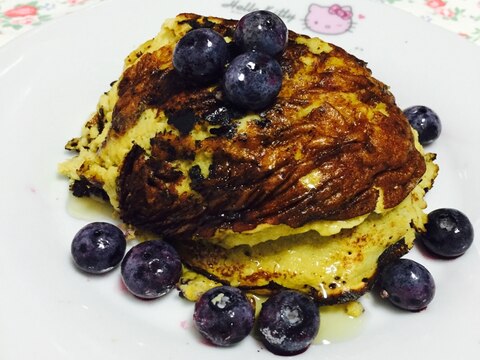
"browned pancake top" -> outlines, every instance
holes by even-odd
[[[223,100],[220,86],[199,86],[180,78],[171,65],[173,47],[165,46],[151,53],[143,54],[137,62],[126,70],[119,84],[119,99],[114,109],[110,136],[120,136],[137,122],[140,115],[145,109],[159,109],[167,115],[169,123],[179,130],[180,136],[170,133],[159,133],[151,141],[151,154],[135,144],[125,159],[118,182],[121,217],[126,222],[171,238],[212,237],[217,229],[230,229],[239,232],[254,228],[260,224],[286,224],[294,228],[319,219],[343,220],[371,212],[375,209],[381,188],[385,208],[395,207],[414,188],[425,170],[424,158],[415,148],[411,128],[385,85],[373,78],[365,63],[332,44],[332,51],[313,54],[306,45],[298,43],[298,35],[290,31],[287,50],[279,59],[284,75],[282,89],[275,103],[260,114],[260,120],[249,122],[246,129],[238,130],[238,120],[247,114]],[[198,166],[193,166],[188,173],[192,192],[177,193],[177,187],[185,175],[173,164],[174,160],[193,160],[198,152],[212,153],[212,162],[207,177],[203,176]],[[211,27],[222,35],[232,37],[235,21],[223,19],[220,24],[189,13],[186,21],[193,27]],[[205,140],[195,140],[191,135],[191,129],[209,125],[218,125]],[[318,184],[310,189],[302,185],[300,179],[315,170]]]

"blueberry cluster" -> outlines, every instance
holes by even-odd
[[[132,247],[126,254],[126,239],[123,232],[114,225],[102,222],[94,222],[85,226],[74,236],[71,247],[71,253],[75,264],[82,270],[89,273],[99,274],[108,272],[121,263],[121,277],[126,288],[135,296],[142,299],[153,299],[163,296],[175,287],[181,277],[182,263],[175,249],[164,240],[152,240],[140,243]],[[314,339],[319,329],[319,310],[312,298],[294,291],[283,291],[269,298],[263,305],[258,319],[259,337],[266,347],[275,354],[292,355],[305,351]],[[203,337],[216,346],[231,346],[241,341],[251,333],[255,322],[255,304],[240,289],[229,286],[218,286],[204,293],[195,305],[193,317],[194,325]]]
[[[124,233],[117,226],[104,222],[94,222],[85,226],[74,236],[71,246],[71,253],[75,264],[83,271],[94,274],[101,274],[111,270],[121,263],[121,275],[126,288],[134,295],[140,298],[147,299],[157,298],[165,294],[175,287],[181,275],[182,266],[180,258],[175,249],[169,244],[161,240],[152,240],[141,243],[131,248],[125,256],[126,240]]]
[[[422,265],[413,260],[407,259],[400,259],[384,267],[378,276],[377,285],[381,297],[387,299],[394,305],[400,308],[411,311],[424,310],[433,299],[435,292],[435,282],[430,272]],[[417,234],[416,240],[423,244],[427,251],[441,258],[453,258],[463,255],[473,243],[474,233],[473,227],[467,216],[458,210],[449,208],[440,208],[429,213],[425,232]]]
[[[318,333],[320,321],[319,308],[312,298],[308,296],[295,291],[285,290],[270,297],[262,305],[257,321],[257,328],[258,337],[267,349],[278,355],[294,355],[304,352],[310,345]],[[196,303],[193,318],[195,326],[203,336],[213,344],[219,346],[230,346],[244,339],[251,331],[254,325],[254,306],[240,289],[228,286],[219,286],[204,293]]]
[[[230,56],[227,44],[222,36],[212,29],[202,28],[192,30],[179,40],[174,50],[173,57],[173,66],[185,78],[202,83],[207,83],[222,78],[221,82],[226,99],[235,105],[245,109],[254,110],[260,110],[271,104],[277,96],[281,89],[283,76],[281,66],[275,58],[281,55],[287,46],[288,32],[286,25],[276,14],[262,10],[249,13],[240,19],[236,26],[233,39],[241,54],[229,62]]]

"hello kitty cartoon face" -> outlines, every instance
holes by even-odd
[[[337,4],[329,6],[322,6],[315,4],[310,4],[309,11],[305,19],[306,26],[312,31],[322,34],[334,35],[343,34],[351,28],[352,24],[352,8],[349,6],[341,6]]]

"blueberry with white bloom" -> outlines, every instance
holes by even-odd
[[[311,297],[295,291],[287,290],[272,296],[263,304],[258,319],[258,329],[260,339],[267,349],[275,354],[288,356],[298,354],[304,352],[310,345],[318,333],[320,322],[320,316],[318,307]]]
[[[126,240],[124,234],[119,228],[112,224],[103,222],[94,222],[85,226],[76,233],[71,244],[71,253],[75,264],[82,270],[89,273],[98,274],[106,272],[112,269],[120,263],[125,253],[126,247]]]
[[[169,244],[162,240],[150,240],[139,244],[131,248],[127,253],[121,264],[121,275],[124,283],[128,290],[134,295],[140,298],[147,299],[152,299],[160,297],[164,295],[174,288],[181,275],[182,267],[181,261],[179,256],[175,249]]]
[[[226,286],[219,286],[204,293],[196,303],[193,318],[195,326],[203,336],[213,344],[219,346],[229,346],[239,342],[245,338],[253,328],[254,322],[254,308],[244,293],[237,288]]]

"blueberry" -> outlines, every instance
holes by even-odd
[[[202,295],[195,305],[193,318],[195,326],[204,337],[214,344],[220,346],[228,346],[237,343],[242,340],[249,334],[253,327],[254,323],[254,308],[243,292],[239,289],[228,286],[220,286],[209,290]]]
[[[418,132],[420,144],[425,145],[430,144],[439,137],[442,128],[440,120],[438,116],[434,111],[429,108],[425,106],[413,106],[404,110],[404,113],[408,120],[411,126]]]
[[[152,299],[157,298],[166,294],[173,288],[180,278],[182,267],[181,261],[175,249],[169,244],[161,240],[151,240],[139,244],[131,248],[127,253],[121,264],[121,274],[124,284],[131,293],[138,297],[145,299]]]
[[[106,272],[112,269],[119,264],[125,254],[126,246],[126,240],[122,231],[114,225],[103,222],[94,222],[85,226],[77,232],[73,239],[71,246],[71,254],[76,265],[82,270],[89,273],[98,274]]]
[[[263,304],[258,319],[258,327],[260,339],[267,349],[278,355],[293,355],[301,353],[307,349],[318,333],[320,321],[320,317],[318,308],[313,299],[303,294],[291,290],[287,290],[272,296]]]
[[[472,244],[474,236],[474,230],[472,225],[467,216],[461,212],[455,209],[446,208],[442,208],[433,211],[428,214],[428,221],[426,225],[426,232],[418,237],[428,250],[437,255],[449,258],[456,257],[464,254]]]
[[[233,103],[243,108],[254,110],[259,110],[264,108],[273,102],[280,90],[282,85],[282,71],[278,62],[268,55],[258,52],[248,52],[238,56],[231,62],[226,71],[223,85],[226,97]]]
[[[249,13],[242,17],[237,23],[234,34],[234,42],[244,51],[254,50],[263,52],[272,56],[276,56],[283,53],[287,45],[288,35],[288,30],[284,22],[275,13],[262,10]]]
[[[424,309],[433,299],[435,292],[435,285],[434,280],[430,272],[422,265],[410,259],[399,259],[384,267],[379,276],[379,280],[378,285],[381,297],[386,298],[394,305],[402,309],[412,311],[418,311]]]
[[[199,28],[189,32],[179,40],[174,50],[173,57],[173,64],[175,69],[182,75],[187,78],[202,82],[208,82],[220,78],[228,59],[228,47],[223,37],[218,33],[211,29],[205,28]]]

